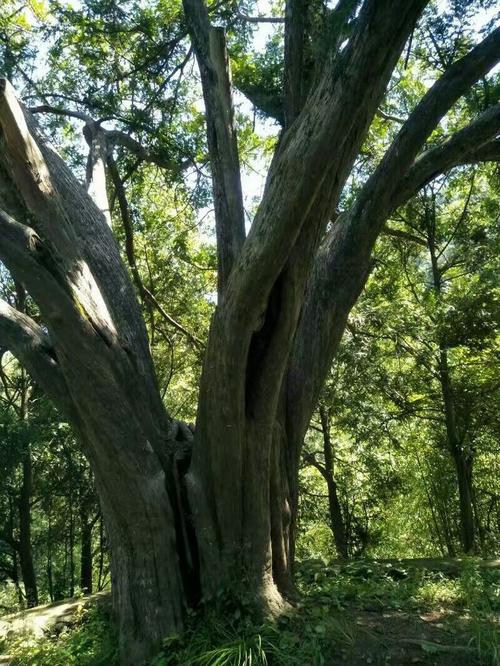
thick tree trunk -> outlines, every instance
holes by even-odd
[[[337,299],[326,317],[306,318],[310,309],[304,308],[295,347],[304,350],[303,330],[317,347],[326,346],[321,360],[305,352],[290,372],[287,367],[306,284],[316,250],[405,42],[427,0],[365,0],[340,60],[326,58],[324,71],[309,100],[281,140],[269,173],[263,200],[246,240],[226,56],[220,31],[210,27],[206,8],[200,0],[184,1],[189,27],[202,72],[214,186],[219,265],[219,298],[205,358],[192,463],[186,482],[199,553],[192,550],[189,523],[182,521],[186,489],[178,476],[174,437],[158,391],[144,327],[130,281],[107,223],[60,159],[39,137],[28,116],[26,120],[7,83],[0,80],[0,123],[2,130],[0,185],[0,258],[38,304],[44,328],[4,304],[0,309],[3,338],[66,413],[81,438],[93,468],[109,538],[114,599],[119,616],[122,663],[135,665],[147,661],[166,635],[181,628],[186,597],[191,597],[187,577],[199,567],[203,594],[208,597],[222,590],[253,596],[262,607],[275,611],[283,603],[275,581],[289,567],[293,548],[286,549],[287,514],[296,508],[298,461],[302,439],[328,365],[350,309],[366,278],[380,219],[372,227],[368,202],[377,201],[385,214],[395,193],[370,182],[364,201],[342,227],[334,224],[334,279],[320,283],[317,307],[329,308],[328,294],[333,290]],[[449,106],[449,96],[428,101],[420,109],[416,132],[405,132],[382,169],[385,183],[397,171],[406,169]],[[277,453],[274,446],[285,438],[290,447]],[[333,341],[324,331],[334,322]],[[325,261],[318,272],[327,273],[331,262]],[[300,383],[305,387],[306,399],[296,390]],[[292,411],[300,411],[297,425]]]
[[[137,422],[133,423],[122,414],[129,427],[114,429],[114,433],[104,427],[98,416],[94,425],[102,432],[85,430],[84,438],[92,464],[106,526],[111,556],[111,575],[113,599],[119,622],[121,655],[123,664],[144,664],[160,647],[164,637],[182,628],[184,617],[184,592],[179,563],[175,520],[164,471],[148,440],[144,438],[142,446],[142,459],[123,454],[138,448],[134,437],[142,437]],[[105,452],[102,437],[113,440],[116,446],[114,454]],[[127,409],[141,411],[138,405],[132,403]]]
[[[28,317],[3,306],[19,327],[12,339],[16,350],[26,336],[32,340],[23,359],[35,377],[56,401],[72,423],[93,468],[109,538],[114,602],[119,619],[122,663],[137,665],[144,663],[159,649],[163,637],[182,628],[185,604],[179,522],[180,508],[176,504],[172,473],[175,445],[170,436],[170,423],[159,394],[145,329],[131,283],[123,266],[117,246],[106,221],[58,155],[41,139],[31,118],[24,115],[7,81],[0,81],[0,122],[3,132],[0,192],[1,258],[37,302],[50,337]]]

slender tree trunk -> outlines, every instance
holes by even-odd
[[[330,424],[328,414],[324,407],[320,405],[319,409],[323,434],[323,445],[325,465],[324,468],[328,492],[330,520],[331,527],[338,555],[343,559],[348,559],[348,549],[347,536],[340,502],[338,497],[337,486],[334,476],[334,466],[332,445],[330,435]]]
[[[475,551],[475,532],[472,489],[472,474],[473,460],[471,454],[466,449],[459,431],[453,387],[448,360],[448,352],[444,344],[440,342],[439,351],[438,366],[440,383],[443,402],[445,423],[449,450],[451,454],[455,465],[459,499],[462,549],[466,554]],[[435,236],[435,209],[427,211],[428,241],[432,270],[434,290],[439,298],[442,289],[441,272],[438,263]]]
[[[105,583],[104,578],[104,565],[105,543],[105,538],[104,525],[102,515],[100,515],[99,520],[99,554],[98,577],[98,591],[102,591]]]
[[[80,512],[81,545],[80,564],[80,587],[83,594],[88,595],[93,593],[93,561],[92,538],[92,531],[93,527],[87,509],[83,502]]]
[[[26,442],[22,460],[22,480],[19,501],[19,555],[20,567],[24,585],[27,604],[29,608],[38,605],[38,596],[37,583],[33,557],[31,530],[32,521],[31,512],[31,501],[33,485],[33,478],[31,452],[29,442]],[[21,391],[20,420],[26,426],[29,417],[28,412],[29,395],[28,378],[23,370],[21,376]],[[24,310],[24,291],[21,290],[19,298],[21,302],[21,310]]]
[[[75,572],[74,549],[75,542],[74,533],[74,523],[73,500],[73,495],[70,491],[69,504],[69,541],[68,545],[69,549],[69,596],[73,598],[75,591]]]
[[[46,566],[47,582],[47,586],[51,602],[54,601],[53,567],[52,558],[52,535],[51,512],[51,507],[50,502],[47,513],[48,528],[47,526],[47,561]]]
[[[466,452],[463,451],[457,442],[452,451],[457,476],[459,499],[462,548],[465,553],[474,553],[476,548],[475,535],[475,525],[473,508],[472,487],[472,462]]]
[[[20,565],[28,607],[33,607],[38,605],[38,596],[37,583],[33,559],[33,555],[31,537],[31,505],[32,483],[32,467],[31,456],[29,446],[27,446],[24,454],[22,466],[22,483],[19,504],[19,551]]]

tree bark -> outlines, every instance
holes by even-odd
[[[333,226],[313,271],[313,284],[306,286],[318,248],[398,58],[427,0],[366,0],[357,17],[353,34],[337,59],[327,59],[321,76],[302,107],[294,105],[295,117],[282,137],[270,169],[263,198],[248,236],[244,237],[240,178],[226,55],[220,30],[210,27],[206,7],[198,0],[185,0],[185,9],[202,77],[214,190],[219,261],[219,298],[211,327],[201,381],[195,442],[189,474],[183,479],[185,460],[179,449],[190,443],[166,414],[158,389],[145,330],[132,285],[105,219],[56,154],[44,143],[29,115],[25,117],[5,80],[0,85],[0,124],[3,135],[0,176],[0,259],[17,280],[23,283],[39,307],[44,327],[0,304],[0,335],[65,411],[82,442],[93,469],[110,543],[113,595],[119,618],[122,663],[139,665],[149,659],[165,636],[182,628],[186,601],[197,597],[198,574],[205,599],[222,591],[252,597],[265,611],[280,609],[293,555],[293,516],[296,505],[298,458],[303,435],[350,310],[369,272],[371,249],[387,213],[397,199],[394,189],[381,186],[410,169],[419,150],[444,113],[493,59],[494,39],[458,67],[419,107],[417,120],[404,129],[352,212]]]
[[[48,336],[28,318],[15,315],[5,306],[5,331],[20,330],[25,338],[13,337],[13,351],[29,361],[35,378],[55,397],[73,424],[92,465],[109,535],[114,602],[119,616],[121,650],[124,664],[142,664],[159,648],[163,637],[182,628],[185,603],[185,593],[178,553],[179,511],[172,486],[171,460],[177,444],[170,439],[171,425],[159,395],[144,326],[132,287],[120,258],[118,249],[103,216],[56,153],[43,142],[29,116],[25,117],[8,84],[3,80],[0,99],[0,122],[4,137],[0,195],[2,207],[10,212],[0,215],[2,230],[0,257],[38,303]],[[31,342],[35,341],[45,353],[35,354]],[[25,223],[28,217],[36,230]],[[42,371],[48,366],[51,374]]]

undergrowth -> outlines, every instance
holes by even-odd
[[[347,663],[387,663],[387,657],[378,659],[387,643],[359,622],[359,617],[382,617],[390,614],[410,618],[429,611],[443,615],[449,645],[435,645],[422,641],[423,654],[450,649],[467,651],[466,664],[500,665],[500,650],[497,619],[500,608],[499,572],[481,569],[474,560],[463,562],[460,575],[437,573],[419,569],[357,561],[347,565],[327,565],[318,561],[305,562],[298,566],[297,579],[301,595],[300,603],[273,623],[260,621],[245,607],[223,599],[189,615],[186,632],[166,639],[161,653],[151,662],[151,666],[316,666]],[[12,666],[114,666],[118,665],[116,637],[106,610],[99,607],[85,610],[67,630],[37,641],[19,636],[7,646],[13,657]],[[362,662],[350,661],[350,655],[361,645],[368,645],[371,657]],[[441,663],[440,659],[428,663]]]
[[[108,609],[99,605],[94,607],[80,609],[71,624],[65,627],[60,631],[55,631],[41,638],[35,638],[28,634],[17,636],[7,644],[6,648],[12,659],[9,666],[119,666],[116,633]]]

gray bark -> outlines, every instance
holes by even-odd
[[[280,143],[269,174],[263,199],[249,234],[234,265],[212,323],[201,386],[196,438],[188,481],[200,549],[201,576],[204,593],[213,594],[222,586],[230,586],[243,570],[257,595],[272,606],[280,603],[273,575],[273,564],[288,558],[282,546],[272,547],[272,534],[283,544],[282,534],[286,531],[287,497],[274,498],[283,508],[271,510],[270,487],[286,489],[286,482],[273,480],[272,469],[289,463],[282,451],[273,463],[272,453],[282,381],[299,312],[307,273],[312,257],[377,107],[405,40],[425,2],[400,3],[367,2],[341,66],[326,67],[322,81]],[[271,515],[283,517],[283,525],[272,525]],[[336,182],[333,195],[326,174]]]
[[[42,139],[28,116],[29,127],[9,85],[3,81],[0,100],[0,123],[5,138],[2,150],[5,168],[2,172],[2,207],[10,212],[1,215],[0,258],[37,302],[50,338],[33,322],[3,305],[0,330],[11,337],[12,351],[28,364],[44,388],[56,399],[66,409],[92,464],[106,522],[112,554],[113,595],[119,618],[123,663],[140,664],[158,649],[163,637],[181,628],[184,609],[184,593],[176,541],[176,520],[168,474],[170,422],[159,395],[145,331],[133,290],[106,220],[58,156]],[[51,370],[45,378],[43,371],[48,366]],[[19,330],[22,339],[12,339]]]

